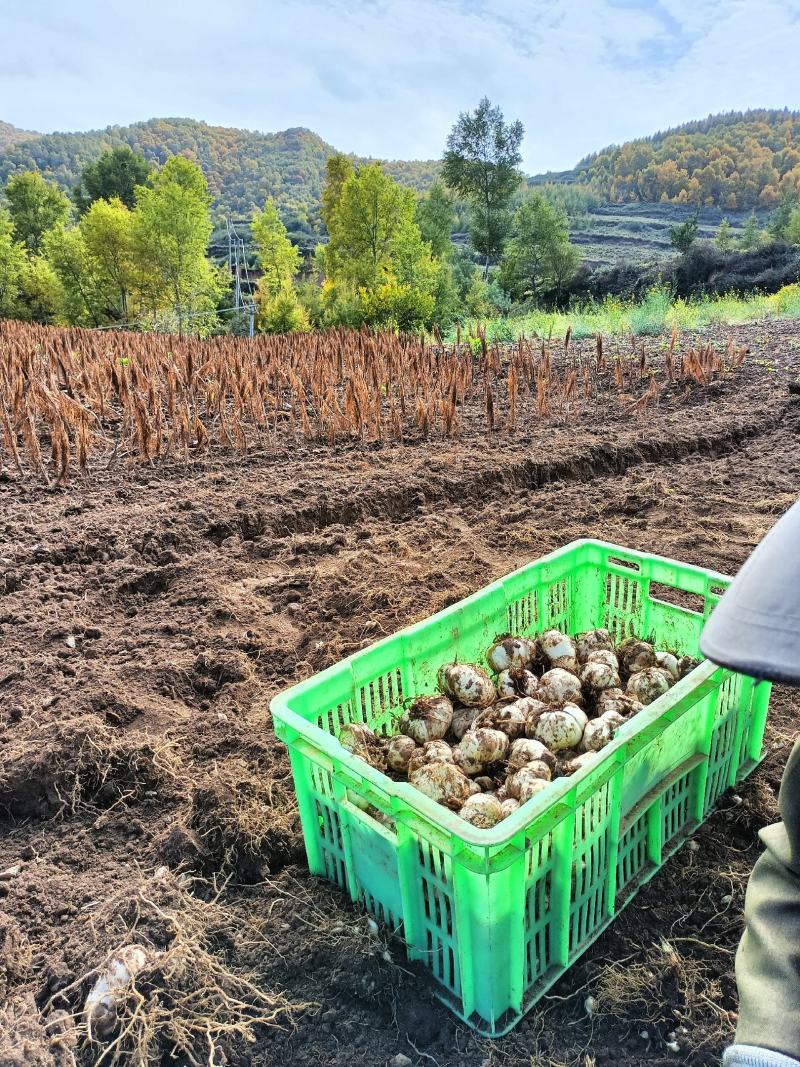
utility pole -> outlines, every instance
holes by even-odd
[[[244,239],[237,233],[236,224],[226,217],[226,223],[228,242],[228,265],[234,281],[233,303],[235,311],[240,312],[246,311],[248,315],[248,336],[252,338],[255,332],[255,304],[252,300],[252,287],[248,272],[246,250]],[[242,286],[242,272],[244,272],[248,289],[247,295],[248,299],[245,304]]]

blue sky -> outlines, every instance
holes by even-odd
[[[342,150],[388,158],[437,157],[458,111],[473,108],[484,93],[525,126],[524,165],[529,172],[569,167],[591,150],[714,112],[755,106],[800,108],[800,0],[399,0],[261,0],[130,0],[0,1],[0,119],[41,131],[90,129],[160,116],[188,116],[216,124],[271,131],[306,125]]]

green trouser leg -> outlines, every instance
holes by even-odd
[[[755,865],[748,885],[745,903],[745,931],[736,957],[736,972],[740,1003],[736,1043],[772,1050],[794,1058],[800,1058],[800,744],[799,740],[794,746],[783,777],[779,799],[782,822],[764,829],[760,836],[767,849]]]

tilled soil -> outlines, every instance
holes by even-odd
[[[298,1008],[280,1015],[278,1027],[258,1026],[255,1044],[225,1044],[163,1062],[266,1064],[382,1065],[401,1055],[416,1065],[715,1063],[735,1024],[736,998],[732,971],[747,873],[759,852],[757,830],[775,818],[775,794],[794,733],[798,699],[788,690],[774,691],[765,762],[678,854],[507,1039],[480,1040],[433,998],[433,985],[339,893],[307,874],[285,750],[273,735],[267,702],[279,689],[448,604],[556,546],[589,535],[733,573],[800,490],[800,410],[787,389],[800,369],[800,330],[788,323],[734,330],[734,340],[752,349],[743,369],[721,382],[665,397],[641,419],[586,404],[578,421],[521,427],[514,436],[468,427],[459,440],[297,449],[278,456],[213,457],[193,466],[109,467],[64,490],[47,491],[30,482],[0,482],[0,869],[20,868],[0,882],[0,997],[9,1007],[0,1018],[0,1064],[94,1063],[102,1047],[71,1049],[54,1036],[53,1012],[76,1011],[78,982],[127,931],[105,917],[163,866],[198,876],[188,891],[222,908],[221,926],[236,933],[236,953],[221,932],[216,943],[248,979]]]

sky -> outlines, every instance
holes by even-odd
[[[0,119],[41,132],[94,129],[157,117],[185,116],[221,125],[273,132],[295,126],[307,126],[340,150],[390,159],[436,158],[459,111],[473,109],[484,94],[526,127],[522,164],[529,173],[570,168],[588,152],[715,112],[760,107],[800,107],[800,0],[437,0],[140,0],[0,1]]]

